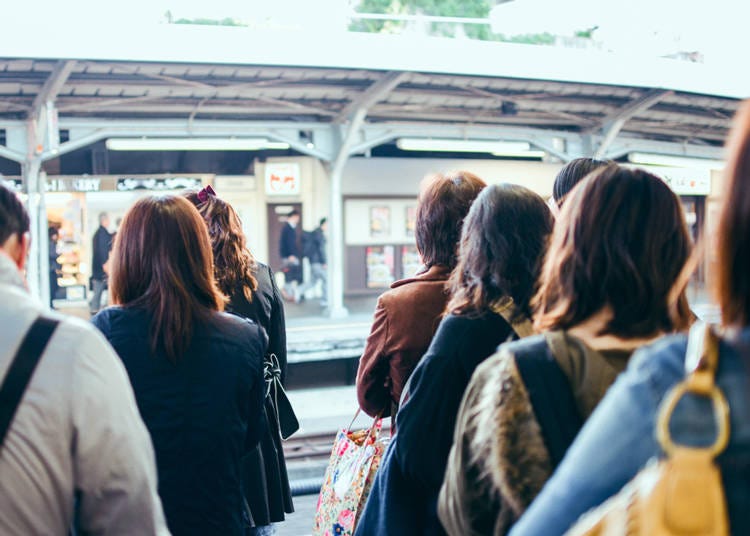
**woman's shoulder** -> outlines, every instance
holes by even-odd
[[[249,319],[229,313],[223,312],[217,312],[213,315],[211,324],[209,327],[211,337],[225,346],[238,347],[251,351],[254,349],[262,355],[265,351],[267,344],[267,337],[264,330],[256,323]]]
[[[99,330],[106,334],[114,330],[125,329],[130,329],[138,325],[146,325],[148,322],[148,315],[142,310],[137,308],[117,306],[109,306],[96,314],[91,321]]]

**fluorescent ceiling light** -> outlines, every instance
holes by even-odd
[[[628,160],[633,163],[646,165],[675,167],[701,169],[711,169],[720,170],[724,168],[725,164],[722,160],[718,160],[686,157],[651,153],[633,152],[628,154]]]
[[[397,147],[402,150],[409,151],[489,153],[498,156],[529,157],[541,157],[545,155],[544,151],[532,151],[530,143],[519,141],[500,141],[426,138],[399,138],[396,142]]]
[[[111,138],[105,141],[107,149],[114,151],[251,151],[267,149],[289,149],[288,143],[272,142],[264,138],[161,138],[155,137],[153,138]]]

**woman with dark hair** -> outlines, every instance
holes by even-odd
[[[448,300],[447,280],[457,261],[457,247],[464,218],[474,200],[486,184],[478,177],[466,171],[428,176],[422,183],[417,206],[415,237],[417,248],[424,264],[424,270],[416,276],[393,283],[390,290],[381,295],[376,306],[372,328],[359,364],[356,382],[359,405],[367,414],[387,416],[395,413],[404,384],[430,344]]]
[[[680,203],[664,181],[646,172],[610,165],[587,177],[568,197],[554,230],[535,300],[535,327],[545,334],[502,345],[497,353],[478,366],[464,395],[439,504],[440,519],[450,535],[505,534],[544,485],[580,428],[628,360],[635,349],[667,333],[686,328],[691,318],[684,292],[680,294],[674,319],[670,314],[669,294],[690,253],[691,245]]]
[[[257,262],[248,248],[239,216],[231,205],[219,197],[209,187],[199,192],[188,192],[185,196],[198,210],[207,226],[214,256],[214,271],[217,283],[223,294],[228,297],[227,311],[251,320],[264,328],[269,339],[265,362],[269,387],[276,388],[271,382],[283,385],[287,368],[286,330],[283,303],[272,272],[267,265]],[[281,439],[278,412],[272,396],[265,399],[264,428],[259,446],[242,459],[243,492],[249,509],[250,534],[273,534],[272,523],[284,521],[286,514],[294,511]]]
[[[562,535],[580,515],[614,495],[652,458],[661,456],[662,452],[654,432],[661,402],[674,386],[685,378],[687,337],[681,335],[667,338],[638,352],[625,372],[621,375],[588,421],[553,477],[514,529],[512,535]],[[729,404],[730,434],[728,446],[716,460],[721,472],[728,513],[730,533],[736,535],[750,534],[750,409],[748,386],[750,379],[750,255],[750,102],[745,102],[738,113],[728,143],[728,162],[725,172],[725,187],[717,234],[717,297],[722,313],[723,336],[719,343],[719,363],[716,381]],[[710,445],[714,443],[716,431],[710,402],[687,396],[675,409],[670,428],[672,438],[678,445]],[[682,491],[689,493],[690,483],[684,482]],[[696,481],[692,485],[701,486],[704,482]]]
[[[553,222],[552,217],[543,199],[523,186],[504,184],[488,186],[477,197],[464,223],[460,242],[459,261],[450,278],[451,298],[447,308],[449,312],[442,321],[429,348],[410,378],[397,416],[398,432],[392,439],[387,460],[381,467],[359,526],[361,534],[396,534],[407,526],[409,534],[439,534],[443,531],[437,516],[437,499],[453,437],[454,424],[463,393],[475,368],[503,342],[532,334],[530,301]]]
[[[553,197],[557,210],[561,208],[566,197],[575,186],[591,173],[601,168],[612,164],[612,161],[594,159],[585,157],[575,159],[567,163],[557,174],[553,186]]]
[[[157,461],[159,492],[170,531],[176,535],[243,534],[243,501],[240,477],[241,456],[257,445],[262,428],[264,388],[262,362],[268,339],[259,327],[246,320],[223,313],[224,299],[214,280],[211,246],[206,226],[195,208],[183,197],[168,195],[142,198],[128,211],[118,232],[111,261],[110,293],[114,306],[101,311],[92,320],[117,351],[129,375],[139,409],[153,442]]]

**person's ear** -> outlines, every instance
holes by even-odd
[[[26,232],[21,235],[18,244],[18,257],[19,258],[15,259],[19,270],[23,271],[26,265],[31,242],[30,233]]]

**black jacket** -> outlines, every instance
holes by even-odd
[[[92,244],[93,255],[92,262],[92,278],[98,280],[102,280],[106,279],[106,275],[103,269],[103,266],[108,258],[112,243],[112,236],[106,228],[100,225],[93,237]]]
[[[264,428],[259,446],[243,458],[242,463],[243,491],[250,510],[251,522],[253,526],[260,526],[285,520],[285,513],[292,513],[294,509],[281,440],[276,419],[276,413],[271,399],[267,398],[265,404]],[[285,321],[283,302],[270,268],[259,262],[254,274],[258,283],[258,288],[253,292],[252,301],[248,302],[241,288],[232,293],[227,310],[235,314],[252,320],[265,329],[269,339],[267,354],[275,354],[278,358],[282,384],[285,380],[287,367],[287,355]]]
[[[311,249],[311,254],[309,258],[310,263],[327,264],[326,241],[325,235],[322,229],[319,227],[312,232],[313,247]]]
[[[256,446],[262,433],[263,405],[264,394],[262,362],[267,343],[266,336],[258,326],[230,314],[216,313],[209,324],[196,324],[192,342],[186,352],[173,364],[160,352],[153,354],[150,350],[150,315],[142,309],[111,307],[94,316],[93,321],[118,353],[128,373],[141,415],[150,433],[155,450],[160,494],[169,529],[175,535],[243,535],[243,503],[240,478],[241,457]]]
[[[453,432],[461,400],[475,368],[495,351],[498,345],[516,336],[511,327],[499,314],[486,313],[476,317],[448,315],[441,322],[429,348],[410,377],[397,417],[397,433],[393,438],[377,475],[364,512],[357,528],[357,535],[380,534],[444,534],[437,516],[437,500],[453,439]]]
[[[280,239],[279,248],[279,252],[282,259],[285,259],[290,256],[296,256],[297,258],[301,258],[297,237],[297,230],[288,223],[285,223],[282,229]]]

